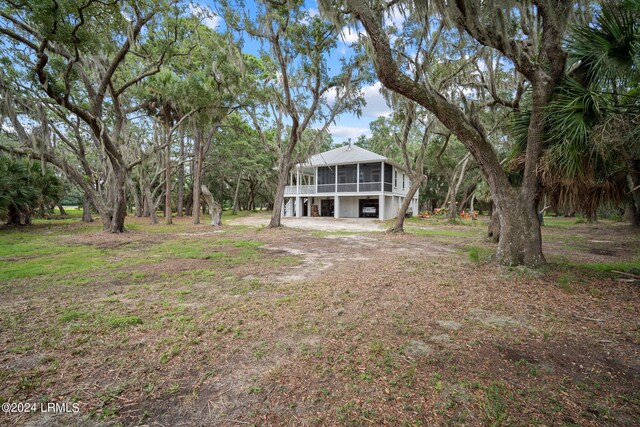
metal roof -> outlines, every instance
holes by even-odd
[[[360,147],[353,145],[346,145],[328,151],[311,156],[302,166],[318,166],[374,162],[387,161],[387,158]]]

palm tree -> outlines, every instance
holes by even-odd
[[[62,181],[58,178],[50,167],[46,167],[39,161],[31,161],[27,159],[15,159],[5,155],[0,155],[0,219],[10,224],[29,224],[36,207],[40,208],[43,217],[45,208],[59,203],[64,194],[64,187]]]
[[[35,188],[30,185],[30,175],[28,165],[23,161],[16,160],[3,155],[0,158],[0,220],[6,221],[9,224],[26,224],[30,223],[33,210],[37,202],[37,192]]]
[[[567,73],[555,92],[553,100],[547,108],[545,122],[545,152],[539,167],[542,184],[556,208],[582,212],[590,220],[595,220],[597,208],[605,204],[619,205],[626,200],[629,204],[629,218],[634,225],[640,225],[640,100],[637,87],[640,80],[640,2],[636,0],[622,3],[603,3],[593,24],[578,26],[573,29],[567,42],[569,56]],[[520,170],[522,153],[526,144],[526,131],[529,113],[525,109],[513,119],[513,128],[516,142],[511,164],[514,169]]]

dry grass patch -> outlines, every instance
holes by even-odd
[[[0,286],[0,401],[79,402],[81,413],[57,417],[42,414],[0,415],[1,424],[20,425],[33,422],[75,425],[107,423],[139,424],[384,425],[636,425],[640,423],[639,284],[621,280],[612,265],[633,269],[637,260],[638,234],[613,224],[559,226],[544,230],[550,267],[542,271],[497,266],[490,261],[491,245],[475,227],[427,223],[437,232],[390,235],[382,233],[322,233],[289,229],[259,231],[242,226],[193,226],[186,218],[154,230],[135,218],[132,231],[109,240],[96,224],[78,234],[70,224],[14,231],[3,236],[3,260],[26,272],[30,262],[45,266],[49,257],[69,257],[87,269],[52,268],[44,274],[10,277]],[[614,252],[615,256],[589,251],[590,244]]]

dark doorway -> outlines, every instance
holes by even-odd
[[[332,199],[322,199],[321,202],[321,209],[320,216],[325,217],[333,217],[334,215],[334,200]]]
[[[379,199],[359,199],[359,217],[364,218],[379,218]]]

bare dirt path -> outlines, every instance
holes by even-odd
[[[0,402],[80,402],[80,414],[0,414],[0,425],[32,426],[289,425],[329,426],[356,425],[640,425],[640,286],[610,270],[636,271],[640,234],[622,225],[604,223],[593,225],[558,222],[545,228],[545,248],[551,267],[540,271],[496,266],[489,258],[493,245],[484,238],[484,227],[414,221],[403,236],[380,233],[381,223],[363,220],[290,219],[282,229],[258,230],[269,218],[262,213],[245,217],[226,217],[222,228],[191,224],[190,218],[176,219],[174,226],[151,226],[146,219],[129,219],[129,232],[113,237],[100,231],[99,224],[21,228],[0,236],[5,252],[0,295]],[[309,222],[323,230],[295,227]]]
[[[338,231],[361,232],[366,232],[385,231],[384,225],[380,220],[361,218],[339,218],[341,219],[319,217],[317,218],[288,218],[282,218],[282,224],[287,227],[309,230],[328,231],[326,232]],[[226,220],[229,225],[241,225],[259,227],[268,225],[270,218],[265,215],[256,215],[239,218]]]

